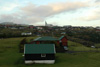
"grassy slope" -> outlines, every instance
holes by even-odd
[[[100,43],[94,45],[97,47],[100,47]]]
[[[76,51],[86,51],[97,50],[96,48],[86,47],[84,45],[70,41],[68,42],[69,48],[69,50]],[[100,50],[99,48],[98,50]]]
[[[53,64],[49,65],[51,64],[46,65],[48,64],[44,65],[46,64],[40,64],[26,65],[24,64],[24,60],[21,53],[18,53],[18,46],[19,42],[24,38],[8,38],[10,39],[6,39],[0,40],[0,67],[33,67],[31,66],[38,67],[62,67],[60,66],[65,67],[98,67],[100,64],[100,58],[99,60],[100,54],[98,53],[76,53],[72,54],[64,53],[57,53],[56,56],[56,63],[52,65]],[[70,50],[79,50],[83,48],[83,46],[79,44],[77,44],[73,42],[69,41],[69,46]],[[29,37],[27,38],[28,40],[33,38],[34,37]],[[89,49],[86,47],[84,47],[84,49]],[[75,46],[76,44],[77,46],[77,47]]]

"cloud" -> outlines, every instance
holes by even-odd
[[[11,4],[10,6],[3,7],[2,9],[5,11],[10,11],[17,7],[19,5],[15,4]]]
[[[22,17],[18,14],[10,14],[6,15],[8,14],[4,14],[0,16],[0,22],[10,22],[19,23],[17,24],[21,23],[22,25],[23,21],[25,24],[26,20],[24,21],[25,17],[24,16]]]
[[[85,21],[89,21],[100,20],[100,9],[98,8],[97,10],[96,8],[88,11],[86,12],[88,13],[86,13],[81,17],[78,19]]]
[[[92,3],[88,5],[90,6],[87,10],[86,8],[84,12],[83,10],[83,15],[82,13],[81,17],[79,17],[79,20],[86,21],[91,21],[100,20],[100,0],[95,0],[91,1],[93,0],[88,1]]]
[[[92,16],[85,17],[85,16],[80,18],[81,20],[88,21],[100,20],[100,15],[90,15]]]
[[[51,3],[47,5],[35,6],[35,5],[31,3],[30,5],[30,2],[27,6],[20,8],[22,11],[23,12],[26,14],[30,15],[43,16],[43,17],[48,16],[54,15],[60,13],[67,11],[75,10],[81,8],[86,7],[89,5],[85,2],[68,2],[62,3],[64,2],[60,3],[62,2],[58,3]]]
[[[73,11],[81,8],[88,7],[89,6],[87,2],[80,2],[76,1],[78,2],[66,2],[54,3],[50,3],[46,5],[42,5],[38,6],[31,3],[28,3],[26,6],[22,7],[19,8],[19,12],[13,13],[14,14],[2,15],[0,17],[1,17],[0,22],[9,21],[11,21],[17,23],[21,23],[34,24],[32,23],[36,24],[38,22],[42,22],[48,17],[61,13],[69,11]],[[11,10],[15,8],[16,6],[17,5],[13,6],[12,8],[6,8],[6,10]]]
[[[95,2],[100,2],[100,0],[95,0]]]

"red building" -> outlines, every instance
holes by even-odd
[[[52,44],[59,45],[63,47],[64,47],[65,50],[68,50],[68,40],[66,36],[62,36],[58,39],[57,39],[53,37],[47,36],[43,36],[45,37],[40,37],[31,42],[31,44]]]
[[[68,48],[68,40],[66,36],[62,36],[59,38],[59,42],[63,45],[61,46],[67,46]]]

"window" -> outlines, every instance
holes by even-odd
[[[46,54],[41,54],[41,57],[46,57]]]

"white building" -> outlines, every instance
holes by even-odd
[[[32,35],[32,33],[30,32],[26,32],[28,33],[21,33],[21,35]]]

